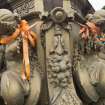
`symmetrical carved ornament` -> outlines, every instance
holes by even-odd
[[[53,28],[52,34],[52,36],[50,32],[45,32],[48,34],[46,34],[48,38],[46,42],[46,46],[47,45],[49,40],[53,43],[49,43],[49,48],[47,47],[46,49],[47,53],[46,55],[47,59],[46,63],[47,67],[47,71],[48,85],[50,100],[51,105],[80,105],[81,103],[81,102],[78,97],[75,90],[72,77],[71,64],[70,49],[67,47],[69,43],[69,34],[68,32],[66,33],[65,29],[58,24],[56,24],[51,27],[50,30]],[[66,41],[64,37],[64,35],[66,37]],[[49,34],[51,36],[49,37]],[[52,39],[48,39],[50,38],[51,38]]]

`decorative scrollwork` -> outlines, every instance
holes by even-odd
[[[49,52],[48,65],[49,70],[48,73],[49,71],[48,76],[49,76],[50,82],[54,87],[58,87],[63,88],[67,87],[70,82],[71,75],[70,71],[71,67],[70,58],[68,52],[65,48],[64,42],[62,37],[61,30],[59,30],[59,27],[55,27],[55,31],[56,31],[54,38],[54,48]]]

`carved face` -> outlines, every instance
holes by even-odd
[[[6,9],[0,9],[0,34],[5,35],[10,34],[15,31],[15,29],[17,25],[17,24],[14,14],[10,11]]]

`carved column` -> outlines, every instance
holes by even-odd
[[[50,16],[51,14],[51,17],[52,21],[47,21],[44,25],[43,27],[45,28],[44,33],[44,37],[45,41],[44,42],[45,48],[45,52],[46,56],[45,57],[47,77],[48,84],[49,98],[50,96],[49,100],[51,105],[81,105],[82,103],[82,102],[77,95],[73,81],[71,65],[72,65],[71,59],[72,57],[72,50],[71,45],[72,47],[71,36],[70,31],[72,27],[70,24],[70,22],[66,22],[66,16],[67,16],[65,12],[62,8],[56,8],[52,10]]]

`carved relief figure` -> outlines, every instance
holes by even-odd
[[[5,65],[6,67],[5,72],[3,72],[1,79],[1,95],[3,98],[5,102],[5,104],[10,105],[35,105],[37,102],[39,97],[41,85],[41,80],[40,76],[39,71],[40,68],[38,64],[36,52],[36,48],[32,46],[34,44],[32,40],[33,40],[31,36],[28,36],[33,32],[28,30],[31,30],[29,29],[27,29],[28,27],[28,23],[27,22],[23,20],[24,21],[18,20],[17,22],[17,16],[16,16],[11,12],[8,10],[4,9],[0,9],[0,31],[2,36],[1,37],[0,43],[6,47],[4,50],[5,54],[5,59],[4,59],[6,63]],[[26,62],[25,59],[28,57],[27,54],[29,51],[29,60],[28,62],[28,58]],[[28,48],[28,46],[29,40],[31,40],[29,46]],[[25,24],[25,25],[22,29],[22,25],[23,25]],[[30,37],[30,39],[28,39],[28,40],[26,39]],[[21,24],[21,21],[22,22],[24,23]],[[25,31],[26,28],[27,31]],[[13,35],[13,36],[11,35],[12,33]],[[23,36],[25,37],[23,38],[22,38]],[[19,25],[20,23],[21,25]],[[24,34],[24,30],[25,32]],[[23,35],[27,35],[25,36]],[[18,39],[17,37],[18,35]],[[29,63],[30,60],[30,64]],[[30,65],[30,67],[28,66]],[[14,40],[15,39],[17,40]],[[24,59],[23,58],[24,56]]]
[[[87,15],[87,22],[85,26],[82,26],[81,32],[79,33],[81,33],[78,39],[78,43],[75,49],[74,62],[74,77],[76,82],[75,83],[78,89],[80,89],[81,93],[82,94],[79,94],[82,99],[83,100],[90,105],[104,105],[105,103],[105,93],[104,95],[105,89],[105,71],[104,73],[105,65],[105,46],[104,42],[105,42],[104,32],[105,28],[104,29],[105,21],[105,10],[99,10],[101,11],[97,11],[93,14],[91,14]]]
[[[1,9],[0,16],[0,31],[2,35],[0,42],[2,46],[5,46],[2,53],[5,58],[4,66],[6,67],[1,77],[1,95],[7,105],[37,105],[38,100],[40,105],[74,105],[97,104],[102,92],[102,88],[104,90],[104,75],[104,60],[98,57],[99,52],[98,51],[97,46],[94,42],[93,37],[89,37],[89,40],[87,40],[90,30],[88,30],[89,26],[84,27],[85,25],[81,26],[87,31],[82,31],[81,35],[79,35],[79,31],[82,18],[74,9],[70,7],[71,3],[69,0],[62,0],[61,2],[58,0],[44,0],[44,2],[39,2],[39,4],[47,5],[50,2],[54,3],[47,6],[43,11],[48,12],[48,14],[42,13],[42,17],[37,20],[32,26],[33,30],[37,33],[37,47],[33,46],[36,44],[34,39],[35,35],[26,21],[22,20],[11,12],[7,10]],[[102,32],[99,30],[91,30],[91,35],[96,34]],[[18,12],[18,8],[20,13],[21,14],[23,13],[20,11],[21,7],[20,7],[13,10]],[[26,10],[23,15],[27,15],[27,10]],[[27,54],[27,53],[29,53],[29,60]],[[24,8],[25,2],[22,7]],[[79,11],[81,9],[76,9]],[[102,73],[102,76],[99,74]],[[82,35],[86,34],[86,36]],[[33,12],[33,6],[32,9]],[[41,9],[42,10],[42,6]]]

